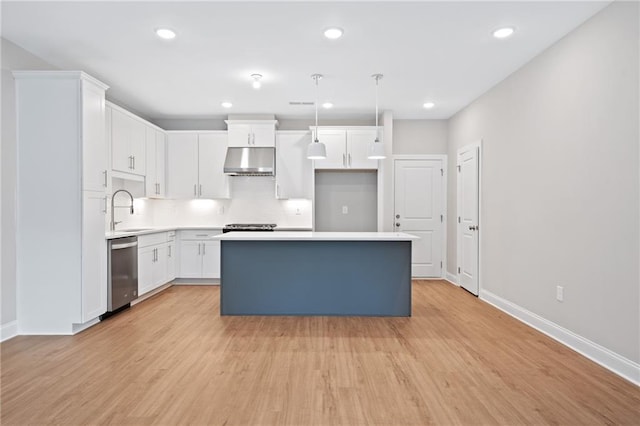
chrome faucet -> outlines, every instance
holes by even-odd
[[[128,194],[131,200],[131,206],[116,206],[119,208],[130,208],[130,214],[134,214],[134,199],[132,195],[129,191],[122,189],[116,191],[112,194],[111,205],[111,231],[115,231],[115,225],[122,222],[120,221],[115,221],[114,210],[116,207],[114,203],[115,196],[120,192],[124,192]]]

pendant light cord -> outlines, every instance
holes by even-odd
[[[317,143],[319,142],[318,137],[318,112],[319,92],[318,84],[319,76],[317,75],[314,76],[316,87],[316,93],[315,114],[315,125],[316,129],[315,142]]]

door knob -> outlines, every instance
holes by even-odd
[[[401,224],[398,222],[394,225],[396,225],[396,227],[400,227]]]
[[[400,217],[399,213],[398,215],[397,213],[396,218],[399,219]]]
[[[473,231],[478,229],[478,227],[476,226],[469,226],[469,230],[472,230]]]

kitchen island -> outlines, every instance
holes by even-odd
[[[411,241],[418,238],[409,234],[392,232],[231,232],[217,236],[221,241],[221,275],[220,308],[221,315],[312,315],[335,316],[411,316]]]

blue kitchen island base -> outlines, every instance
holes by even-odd
[[[411,241],[355,241],[225,240],[221,240],[221,278],[220,301],[221,315],[287,315],[310,316],[411,316]]]

